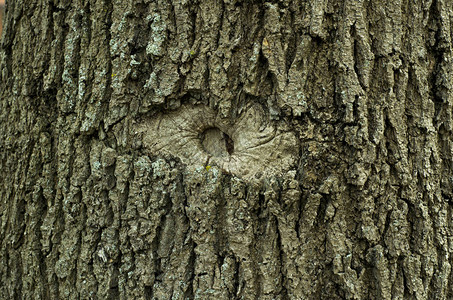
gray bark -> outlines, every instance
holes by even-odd
[[[452,71],[453,5],[451,0],[422,1],[300,0],[260,1],[222,0],[204,1],[162,0],[7,1],[0,54],[0,299],[453,299],[453,196]]]

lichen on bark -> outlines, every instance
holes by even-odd
[[[389,1],[297,0],[261,1],[221,0],[206,1],[178,0],[95,0],[8,1],[0,52],[0,299],[453,299],[453,178],[452,1],[440,0]]]

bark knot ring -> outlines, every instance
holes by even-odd
[[[294,165],[297,159],[298,151],[298,142],[293,132],[283,123],[276,123],[269,120],[260,105],[253,103],[244,108],[235,120],[220,117],[214,109],[204,105],[182,105],[178,110],[160,113],[152,119],[146,120],[133,129],[141,133],[143,137],[143,145],[150,155],[169,154],[179,158],[187,165],[205,165],[210,164],[215,165],[232,174],[241,177],[253,176],[259,172],[264,174],[282,172],[286,171]]]

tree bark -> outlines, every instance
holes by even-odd
[[[190,0],[55,0],[51,1],[7,0],[0,54],[0,299],[453,299],[453,196],[452,71],[453,3],[449,0],[383,1],[303,0],[255,1],[227,0],[200,1]]]

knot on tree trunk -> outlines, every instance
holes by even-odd
[[[270,120],[260,105],[254,103],[249,105],[234,119],[222,117],[213,109],[204,105],[184,105],[175,111],[163,112],[149,119],[143,121],[133,130],[142,134],[143,144],[149,155],[171,155],[178,158],[187,165],[216,165],[225,171],[240,177],[249,177],[264,173],[267,175],[286,172],[296,163],[299,146],[295,135],[285,123]]]

